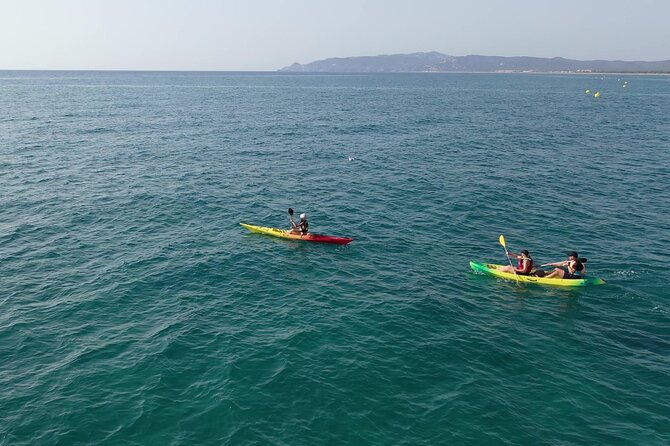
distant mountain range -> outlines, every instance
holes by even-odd
[[[480,56],[476,55],[460,56],[451,56],[435,52],[421,52],[419,53],[338,58],[331,58],[304,64],[296,63],[278,70],[284,72],[340,73],[399,73],[422,72],[588,72],[605,73],[609,72],[634,73],[670,73],[670,60],[660,61],[617,61],[599,60],[583,61],[559,58]]]

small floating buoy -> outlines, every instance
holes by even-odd
[[[585,90],[586,95],[587,94],[590,94],[591,90],[589,89]]]
[[[355,160],[355,158],[350,156],[349,155],[348,160],[351,161]]]
[[[601,94],[600,92],[596,92],[594,95],[595,98],[599,98]]]
[[[626,88],[628,86],[625,84],[624,83],[623,88]]]

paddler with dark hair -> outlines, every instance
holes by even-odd
[[[506,250],[507,257],[516,257],[518,260],[518,265],[515,269],[510,265],[500,268],[499,271],[511,273],[514,273],[518,275],[529,275],[533,269],[533,261],[528,250],[524,250],[519,254],[514,253]]]
[[[293,209],[289,208],[290,221],[292,226],[291,233],[304,235],[308,234],[309,226],[307,219],[307,214],[305,213],[300,214],[300,222],[296,224],[292,217],[293,215]]]
[[[545,264],[541,266],[554,266],[559,267],[554,269],[555,270],[548,274],[543,278],[551,278],[558,277],[562,279],[582,279],[585,272],[585,268],[584,264],[588,260],[585,258],[579,258],[577,252],[574,251],[569,254],[569,258],[565,261]]]

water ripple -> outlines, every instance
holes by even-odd
[[[0,200],[0,386],[0,444],[420,444],[669,443],[668,391],[669,323],[666,298],[668,229],[668,82],[666,78],[630,77],[630,91],[613,90],[598,104],[583,95],[584,88],[607,89],[614,79],[584,76],[395,75],[383,76],[303,76],[209,73],[20,73],[0,72],[0,176],[4,188]],[[519,285],[468,271],[468,260],[506,261],[497,236],[504,232],[511,250],[529,249],[539,263],[558,261],[573,249],[589,259],[588,273],[606,278],[607,286],[572,290]],[[353,237],[355,242],[344,247],[300,243],[247,233],[238,222],[287,227],[289,207],[309,213],[313,231]]]

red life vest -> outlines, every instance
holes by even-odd
[[[528,274],[533,268],[533,260],[530,258],[526,258],[522,256],[519,259],[517,269],[522,271],[523,273]],[[525,270],[524,268],[524,259],[528,260],[528,266]]]

